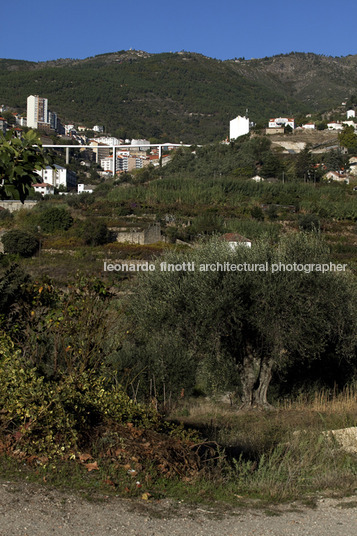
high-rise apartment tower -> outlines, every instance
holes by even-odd
[[[27,99],[27,126],[31,128],[48,128],[49,124],[48,99],[34,95],[30,95]]]

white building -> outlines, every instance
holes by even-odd
[[[322,177],[326,180],[331,181],[336,181],[342,183],[349,184],[349,180],[347,176],[345,174],[335,171],[329,171]]]
[[[74,133],[75,131],[75,125],[71,124],[66,124],[65,126],[64,124],[65,134],[65,135],[69,136],[73,130]]]
[[[113,174],[113,157],[114,156],[110,155],[100,160],[100,165],[103,170],[107,172],[112,172]]]
[[[54,186],[48,183],[36,183],[38,184],[33,184],[32,187],[34,188],[35,192],[41,193],[42,196],[47,195],[53,195],[54,193]]]
[[[346,120],[348,121],[343,121],[343,127],[348,126],[352,126],[355,130],[356,132],[357,128],[357,123],[355,123],[355,122],[351,120]]]
[[[46,183],[51,185],[56,188],[60,188],[61,186],[65,188],[75,188],[77,185],[77,178],[75,173],[61,166],[55,164],[53,167],[47,165],[46,168],[41,170],[36,170],[36,173],[42,177],[42,183]]]
[[[139,150],[144,151],[145,151],[150,148],[150,141],[145,139],[132,139],[131,141],[131,145],[134,146],[139,146]]]
[[[86,185],[82,183],[78,184],[78,194],[85,193],[93,193],[94,189],[94,186],[88,185]]]
[[[102,137],[96,137],[95,139],[98,143],[102,143],[108,145],[115,146],[120,145],[120,141],[118,138],[114,137],[100,136]]]
[[[135,169],[141,169],[151,161],[143,157],[137,156],[130,156],[129,152],[124,152],[124,151],[116,155],[116,162],[115,173],[125,171],[123,172],[131,171]],[[107,157],[100,160],[100,165],[104,171],[113,173],[113,156],[111,155]]]
[[[229,137],[230,141],[231,141],[243,135],[245,135],[249,133],[250,124],[249,122],[249,118],[245,117],[237,116],[236,118],[230,121],[229,133]]]
[[[101,133],[104,132],[104,127],[99,125],[95,125],[92,130],[95,132]]]
[[[48,99],[41,97],[37,95],[30,95],[27,99],[27,127],[32,128],[38,128],[49,127],[48,110]]]
[[[269,128],[279,128],[289,126],[293,129],[295,129],[295,122],[294,118],[286,118],[280,117],[278,118],[273,118],[269,120]]]
[[[348,111],[347,109],[346,116],[347,114],[347,119],[354,118],[356,114],[355,115],[355,110],[351,109],[349,109]]]
[[[16,113],[12,114],[14,115],[16,122],[16,124],[20,126],[25,127],[27,126],[27,122],[26,117],[20,116],[20,115]]]
[[[315,124],[313,123],[307,123],[303,125],[302,124],[302,128],[308,130],[315,130]]]
[[[231,249],[234,250],[238,248],[240,246],[244,246],[250,248],[252,247],[252,242],[250,239],[246,238],[241,235],[237,233],[227,233],[221,236],[221,240],[227,242]]]
[[[327,128],[330,130],[343,130],[343,125],[342,123],[338,121],[334,121],[327,124]]]

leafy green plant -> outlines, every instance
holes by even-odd
[[[283,367],[318,360],[326,362],[329,355],[334,356],[334,366],[337,367],[337,355],[343,361],[353,360],[355,354],[356,334],[356,283],[349,274],[316,271],[312,273],[310,267],[329,263],[328,251],[318,234],[294,233],[281,238],[275,247],[266,238],[256,242],[252,248],[238,247],[233,251],[221,241],[213,240],[183,254],[174,252],[159,260],[156,271],[137,274],[135,293],[130,298],[129,307],[137,333],[147,345],[169,335],[175,337],[178,345],[198,363],[209,358],[232,366],[232,378],[238,370],[243,406],[268,406],[267,393],[273,373]],[[222,268],[232,262],[239,273]],[[168,267],[185,266],[180,271]]]
[[[8,209],[4,209],[0,208],[0,219],[1,225],[5,225],[13,220],[14,216],[13,215]]]
[[[23,257],[31,257],[38,250],[39,246],[39,242],[37,238],[31,234],[27,232],[19,230],[14,229],[9,231],[2,236],[2,240],[4,247],[5,253],[13,254],[17,254]]]
[[[20,350],[16,350],[11,340],[4,332],[0,332],[0,406],[2,410],[0,417],[0,430],[4,433],[15,432],[15,439],[23,451],[39,454],[56,455],[67,453],[81,444],[94,426],[113,420],[118,423],[130,423],[144,427],[156,427],[160,421],[156,410],[136,404],[127,396],[119,385],[111,385],[98,368],[61,376],[58,381],[47,381],[37,370],[24,362]]]
[[[29,193],[32,184],[38,182],[38,174],[35,172],[44,168],[48,162],[42,151],[40,141],[37,135],[34,131],[30,130],[20,138],[16,137],[12,131],[0,136],[0,199],[6,199],[10,197],[12,188],[17,192],[21,201],[24,202]]]
[[[300,229],[304,231],[316,231],[314,232],[320,231],[320,221],[317,215],[315,214],[304,214],[306,215],[301,215],[298,220]]]
[[[39,217],[39,224],[42,232],[52,232],[58,230],[66,230],[70,228],[73,222],[73,219],[68,210],[62,207],[55,207],[44,210]]]
[[[105,223],[100,221],[91,219],[86,221],[83,226],[81,234],[84,241],[86,245],[92,246],[96,246],[108,243],[110,240],[110,233]]]

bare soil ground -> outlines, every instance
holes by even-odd
[[[314,507],[296,503],[265,507],[244,507],[237,509],[226,508],[221,505],[194,507],[166,499],[158,501],[130,500],[102,495],[88,500],[77,495],[22,482],[0,481],[0,536],[107,536],[120,535],[151,536],[291,536],[355,536],[357,532],[357,496],[341,499],[319,498]]]

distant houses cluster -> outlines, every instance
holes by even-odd
[[[268,126],[264,132],[268,135],[281,134],[285,133],[289,128],[291,131],[298,130],[316,130],[316,125],[314,122],[310,121],[299,126],[296,126],[294,117],[277,117],[269,119]],[[239,115],[230,121],[229,128],[229,141],[232,141],[240,137],[249,133],[250,127],[254,126],[254,123],[250,122],[248,117]],[[330,121],[326,126],[328,130],[342,131],[345,126],[352,126],[357,133],[357,124],[354,120],[356,116],[355,110],[349,109],[346,113],[346,120],[340,121]]]
[[[48,99],[37,95],[30,95],[27,99],[27,115],[13,114],[17,127],[13,129],[13,124],[9,125],[5,118],[0,116],[0,132],[4,133],[9,129],[17,131],[19,136],[21,136],[22,127],[37,129],[47,134],[57,134],[77,143],[84,159],[83,166],[86,160],[93,160],[103,169],[98,173],[105,177],[141,169],[148,165],[159,166],[160,162],[163,166],[171,159],[170,152],[175,148],[171,143],[161,147],[161,151],[156,147],[151,147],[149,139],[121,139],[104,134],[104,125],[95,125],[91,128],[82,125],[62,124],[57,114],[49,109]],[[77,185],[77,178],[74,172],[60,165],[54,165],[37,172],[39,176],[39,182],[33,185],[35,191],[43,195],[51,194],[59,190],[61,194],[70,191],[86,192],[91,193],[94,188],[83,188],[85,185]],[[0,114],[7,110],[3,104],[0,108]]]
[[[68,124],[62,124],[57,114],[49,109],[48,99],[37,95],[30,95],[27,99],[27,116],[13,113],[16,125],[14,130],[21,136],[21,127],[27,127],[41,130],[49,134],[53,133],[64,136],[80,145],[84,160],[93,160],[101,167],[100,176],[111,176],[144,168],[149,165],[158,166],[159,162],[164,165],[171,159],[170,152],[175,147],[171,144],[167,144],[164,156],[145,139],[121,139],[104,134],[104,125],[95,125],[91,128],[82,125]],[[64,167],[56,165],[38,172],[40,179],[34,186],[35,191],[44,195],[51,194],[58,190],[62,192],[80,190],[75,173]],[[265,133],[268,135],[284,133],[288,131],[307,130],[316,130],[315,122],[310,121],[296,127],[294,117],[276,117],[269,120]],[[245,116],[237,116],[229,122],[229,136],[224,143],[235,140],[242,136],[249,134],[251,128],[256,125],[248,119],[248,109]],[[342,131],[345,126],[352,126],[357,132],[357,127],[355,110],[349,108],[346,113],[346,120],[329,122],[326,126],[328,130]],[[343,181],[348,182],[348,178],[342,173],[336,171],[325,177],[329,180]],[[5,133],[9,126],[5,118],[0,116],[0,132]],[[350,174],[357,174],[357,164],[353,161]],[[264,180],[259,176],[254,176],[253,181],[259,181]],[[5,111],[5,106],[0,106],[0,114]]]

